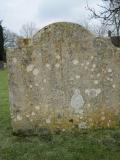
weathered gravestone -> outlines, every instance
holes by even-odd
[[[120,65],[120,49],[113,46],[109,39],[98,38],[94,37],[91,33],[78,24],[66,23],[61,22],[49,25],[41,30],[34,36],[31,45],[22,45],[25,47],[21,47],[9,51],[7,55],[8,57],[9,83],[9,87],[10,105],[12,124],[14,132],[25,132],[38,133],[42,128],[53,129],[51,130],[58,129],[67,130],[75,127],[84,128],[114,127],[118,125],[120,105],[120,71],[119,73]]]

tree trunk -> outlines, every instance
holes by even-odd
[[[0,69],[4,69],[4,62],[2,61],[0,61]]]
[[[0,23],[0,61],[4,61],[4,41],[3,32],[3,28]]]
[[[117,27],[117,35],[119,38],[119,27]]]

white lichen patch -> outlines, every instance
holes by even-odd
[[[27,118],[31,117],[29,116],[31,115],[26,115]]]
[[[51,123],[51,121],[49,117],[47,120],[46,118],[46,123],[49,124]]]
[[[45,83],[48,81],[45,79],[42,81]]]
[[[93,73],[94,69],[94,68],[92,68],[91,70]]]
[[[96,88],[97,95],[101,93],[101,89],[99,87],[97,90]]]
[[[82,122],[77,126],[81,129],[85,129],[88,128],[88,127],[86,122]]]
[[[18,115],[17,114],[16,120],[21,121],[22,120],[22,116]]]
[[[100,73],[99,74],[98,72],[97,77],[100,77]]]
[[[84,66],[84,63],[81,63],[81,66]]]
[[[37,83],[34,85],[37,87],[40,85]]]
[[[85,66],[85,70],[89,69],[87,68],[89,67]]]
[[[34,66],[33,64],[29,64],[26,69],[28,71],[26,72],[31,72],[33,70]]]
[[[69,80],[72,81],[75,79],[72,77],[71,76]]]
[[[112,86],[115,90],[116,86],[114,83]]]
[[[35,106],[35,108],[36,110],[40,110],[40,106]]]
[[[87,108],[90,108],[92,106],[89,104],[87,104]]]
[[[77,115],[75,116],[81,120],[85,117],[83,116],[85,115],[81,114],[82,115],[76,114]]]
[[[108,121],[107,126],[110,127],[110,123]]]
[[[71,99],[71,105],[73,109],[74,109],[76,113],[80,113],[79,112],[82,108],[84,104],[85,103],[81,94],[80,95],[80,90],[78,89],[77,88],[74,92],[74,93]]]
[[[101,119],[103,121],[106,119],[105,116],[102,116]]]
[[[41,56],[43,54],[39,52],[39,56]]]
[[[92,61],[94,58],[93,56],[90,57]]]
[[[34,116],[36,115],[35,112],[32,112],[31,115]]]
[[[65,132],[65,129],[63,127],[62,131]]]
[[[87,61],[86,64],[87,66],[91,63]]]
[[[74,59],[73,62],[74,65],[76,65],[80,62],[76,59]]]
[[[85,89],[85,94],[89,94],[89,89]]]
[[[58,59],[59,61],[60,57],[59,55],[58,55],[56,55],[56,59]]]
[[[15,58],[13,58],[13,63],[16,64],[17,63],[17,59]]]
[[[58,63],[54,65],[56,66],[54,67],[59,68],[60,66],[60,64]]]
[[[85,90],[85,94],[87,94],[89,96],[94,97],[98,96],[101,92],[101,89],[99,88],[97,89],[87,89]]]
[[[109,77],[105,78],[109,81],[111,81],[111,78]]]
[[[112,82],[113,80],[111,77],[110,81]]]
[[[96,64],[92,64],[94,65],[91,67],[96,68]]]
[[[48,63],[47,62],[46,67],[50,70],[51,69],[51,65]]]
[[[108,70],[108,73],[111,73],[112,71],[112,69],[110,67]]]
[[[83,109],[81,109],[77,112],[81,115],[85,114],[84,113]]]
[[[33,75],[36,76],[38,75],[39,71],[36,67],[33,71]]]
[[[94,84],[98,85],[97,84],[99,83],[98,80],[94,80]]]
[[[32,88],[34,86],[31,85],[28,87]]]
[[[106,113],[103,111],[100,113],[103,115]]]
[[[90,75],[91,78],[95,77],[93,76],[95,75]]]
[[[75,77],[76,79],[80,79],[80,75],[76,75]]]

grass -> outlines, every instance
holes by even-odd
[[[74,131],[67,133],[54,134],[50,139],[49,135],[45,137],[38,136],[24,137],[26,136],[22,137],[13,136],[12,133],[12,129],[10,123],[9,107],[8,98],[7,74],[6,70],[5,69],[4,71],[0,71],[0,160],[119,160],[120,158],[120,129],[109,129],[103,130],[85,131],[77,132],[79,131]]]

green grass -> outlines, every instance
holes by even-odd
[[[119,160],[120,158],[120,129],[99,130],[93,131],[80,131],[82,132],[75,131],[67,133],[54,134],[50,139],[49,135],[45,137],[37,136],[25,137],[21,137],[13,136],[11,127],[10,122],[9,108],[8,97],[7,76],[7,72],[5,71],[0,71],[0,160]]]

